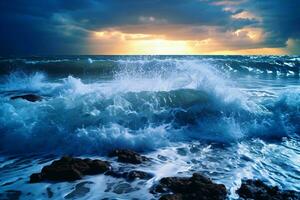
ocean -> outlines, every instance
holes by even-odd
[[[276,185],[283,189],[300,191],[300,56],[72,56],[40,57],[0,57],[0,193],[9,190],[21,190],[20,199],[43,199],[49,197],[49,188],[51,188],[51,199],[135,199],[157,199],[149,191],[150,187],[161,178],[167,176],[189,176],[195,172],[200,172],[210,177],[214,182],[224,184],[228,191],[230,199],[237,199],[236,189],[240,186],[242,179],[249,178],[260,179],[270,185]],[[131,149],[145,155],[153,160],[151,164],[136,166],[113,163],[117,168],[128,169],[137,168],[151,173],[155,176],[149,180],[141,180],[130,182],[102,175],[87,176],[82,180],[73,182],[28,184],[29,176],[62,155],[68,155],[109,160],[107,153],[117,148]],[[21,99],[12,100],[11,97],[25,94],[34,94],[42,97],[42,101],[32,102]],[[74,195],[70,195],[79,182],[85,187]]]

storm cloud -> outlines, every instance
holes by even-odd
[[[300,1],[296,0],[285,1],[279,0],[234,0],[151,0],[56,0],[50,1],[28,0],[5,0],[0,2],[1,9],[0,18],[1,27],[0,50],[0,55],[67,54],[80,54],[99,53],[91,51],[89,39],[92,32],[111,30],[129,34],[165,35],[166,39],[173,40],[199,41],[211,39],[217,42],[216,50],[230,49],[275,48],[286,48],[289,42],[293,41],[293,53],[297,53],[300,36],[299,13]],[[98,43],[100,51],[102,46],[109,45],[109,42],[105,44]],[[254,30],[253,38],[251,35]]]

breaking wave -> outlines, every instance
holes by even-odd
[[[67,66],[64,70],[58,67],[50,69],[48,61],[41,64],[42,68],[33,72],[15,69],[1,76],[0,117],[0,150],[7,153],[48,152],[82,154],[83,153],[104,153],[116,147],[130,148],[141,151],[149,151],[178,142],[194,140],[202,140],[217,143],[230,143],[257,137],[264,139],[273,139],[285,137],[297,137],[300,132],[300,90],[295,88],[277,92],[260,90],[258,86],[254,92],[261,94],[262,98],[253,98],[253,88],[248,89],[242,88],[229,72],[207,61],[192,59],[180,59],[128,60],[124,59],[115,61],[105,61],[106,64],[115,63],[113,67],[105,66],[112,78],[103,78],[103,73],[77,77],[75,72],[81,73],[82,68],[78,67],[79,71],[71,71]],[[43,97],[42,101],[33,103],[22,100],[10,100],[13,95],[33,93]],[[52,65],[71,61],[66,60],[59,62],[50,62]],[[40,63],[27,61],[27,65],[36,65]],[[57,72],[60,76],[53,76],[53,70]],[[98,63],[93,61],[89,60],[90,64]],[[46,62],[48,69],[43,68]],[[287,65],[291,68],[296,68],[296,66]],[[56,70],[63,70],[63,74]]]

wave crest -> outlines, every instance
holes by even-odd
[[[124,68],[114,73],[113,80],[93,80],[75,78],[71,75],[66,78],[53,80],[42,73],[36,73],[27,75],[23,73],[12,73],[1,85],[1,95],[0,114],[0,128],[1,136],[0,149],[10,152],[35,151],[46,151],[80,153],[102,153],[117,147],[149,150],[175,142],[179,142],[187,140],[206,140],[216,142],[232,142],[251,137],[271,138],[299,134],[299,113],[300,92],[286,93],[277,98],[270,99],[263,101],[256,101],[250,98],[248,93],[237,88],[233,82],[228,79],[226,75],[217,70],[213,66],[197,61],[178,61],[170,65],[163,63],[159,65],[145,67],[145,63],[134,64],[130,62],[123,64]],[[31,92],[45,96],[44,101],[33,103],[20,100],[12,101],[8,97],[21,93]]]

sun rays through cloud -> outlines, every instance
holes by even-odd
[[[37,2],[33,0],[19,2],[13,5],[10,1],[1,2],[3,10],[0,14],[2,27],[7,27],[1,31],[1,41],[0,53],[7,54],[67,54],[195,54],[299,54],[300,29],[298,23],[300,19],[299,13],[300,1],[294,0],[287,2],[283,1],[237,0],[189,0],[185,1],[177,0],[152,1],[148,0],[134,1],[109,0],[65,1],[57,1]]]

